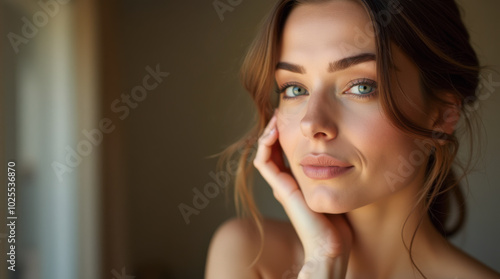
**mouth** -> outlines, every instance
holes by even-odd
[[[353,166],[348,167],[328,166],[319,166],[303,165],[302,167],[304,174],[308,177],[312,179],[321,180],[332,179],[337,177],[345,173],[353,168]]]
[[[312,154],[309,154],[301,160],[300,164],[305,175],[309,178],[319,180],[332,179],[338,177],[352,169],[354,166],[350,164],[335,158],[329,155],[325,154],[316,155]]]

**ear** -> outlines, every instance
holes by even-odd
[[[459,97],[455,94],[451,93],[443,93],[438,97],[442,99],[437,102],[434,107],[432,120],[433,119],[432,129],[440,133],[453,134],[460,118],[461,106],[461,101]],[[439,141],[442,145],[446,141]]]

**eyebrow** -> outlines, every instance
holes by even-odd
[[[305,73],[305,70],[303,66],[298,65],[286,62],[279,62],[276,67],[276,69],[281,69],[296,73],[303,74]]]
[[[376,55],[372,53],[362,53],[357,55],[349,57],[344,58],[337,61],[331,62],[329,63],[328,72],[331,73],[337,71],[343,70],[356,65],[362,63],[370,61],[376,61]],[[306,72],[303,66],[286,62],[280,62],[276,64],[276,69],[281,69],[300,74],[305,74]]]

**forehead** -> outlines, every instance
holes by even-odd
[[[302,4],[293,9],[286,21],[284,27],[281,48],[281,58],[285,59],[289,56],[299,57],[305,54],[310,55],[315,53],[324,55],[327,51],[329,58],[338,59],[362,52],[375,52],[375,40],[372,25],[368,15],[363,6],[355,1],[343,0],[334,0],[321,3],[312,3]]]

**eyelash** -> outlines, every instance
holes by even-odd
[[[302,84],[294,82],[287,82],[277,88],[275,92],[278,94],[281,94],[285,92],[287,88],[292,86],[296,86],[304,88],[306,87],[302,85]],[[287,100],[297,98],[295,97],[282,96],[283,100]]]
[[[374,91],[368,94],[350,94],[352,98],[353,97],[359,99],[368,99],[372,98],[376,96],[378,92],[377,89],[377,82],[374,81],[370,79],[364,78],[362,79],[354,80],[348,83],[346,87],[349,88],[343,92],[345,92],[358,85],[367,85],[374,88]],[[299,83],[293,82],[287,82],[280,86],[274,91],[278,94],[281,94],[285,92],[288,87],[292,86],[296,86],[301,87],[305,89],[305,86]],[[294,97],[282,96],[283,101],[284,100],[288,100],[293,99],[298,97]]]

